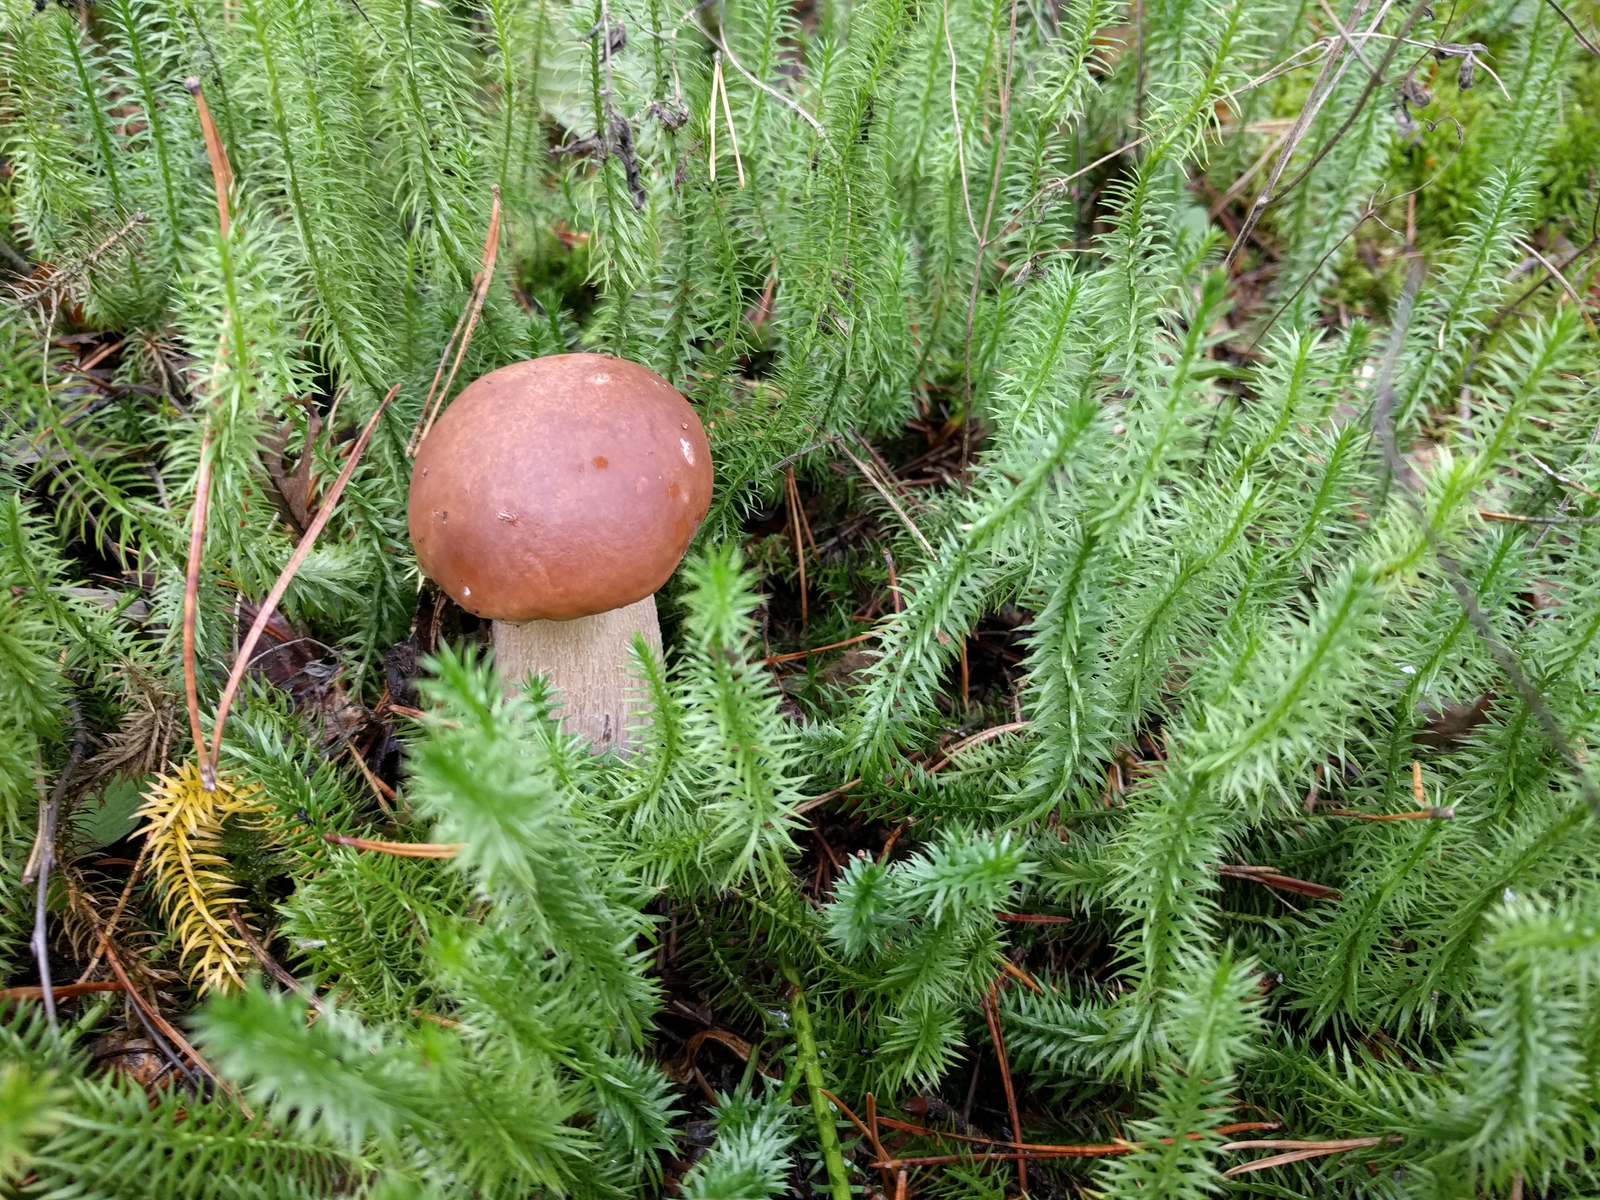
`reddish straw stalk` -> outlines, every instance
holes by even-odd
[[[376,408],[359,436],[336,481],[265,600],[261,604],[255,620],[241,645],[216,711],[208,770],[203,770],[202,779],[210,778],[207,790],[212,790],[226,720],[235,694],[252,660],[253,652],[287,588],[329,520],[336,505],[354,472],[381,417],[401,386],[396,383]]]

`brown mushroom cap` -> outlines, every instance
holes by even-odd
[[[409,530],[421,569],[466,610],[501,621],[568,620],[611,610],[649,597],[671,576],[710,505],[713,475],[707,438],[695,411],[669,383],[642,365],[600,354],[563,354],[512,364],[489,373],[469,385],[443,413],[420,447],[413,469],[408,508]]]

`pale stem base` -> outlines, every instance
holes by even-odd
[[[626,756],[638,740],[631,727],[647,719],[648,702],[634,673],[632,643],[635,632],[642,634],[651,651],[659,657],[663,648],[654,600],[652,596],[618,609],[568,621],[493,622],[494,653],[508,695],[519,689],[530,673],[545,676],[558,695],[555,713],[566,733],[579,735],[590,741],[593,754],[613,748]]]

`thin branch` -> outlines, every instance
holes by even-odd
[[[1399,33],[1391,43],[1376,71],[1371,73],[1366,87],[1341,125],[1323,146],[1319,148],[1311,160],[1281,191],[1278,198],[1286,196],[1302,183],[1356,122],[1366,103],[1383,81],[1383,75],[1405,41],[1416,21],[1426,12],[1432,11],[1424,4],[1414,4]]]
[[[1373,66],[1366,58],[1361,49],[1341,22],[1338,16],[1326,0],[1317,0],[1320,6],[1332,25],[1341,42],[1345,44],[1349,50],[1370,72],[1374,70]],[[1352,25],[1357,18],[1356,15],[1352,13]]]
[[[1600,48],[1588,38],[1556,0],[1544,0],[1560,17],[1569,27],[1581,45],[1592,54],[1600,56]]]
[[[215,782],[200,721],[195,656],[195,628],[201,557],[209,503],[212,468],[211,453],[212,434],[208,425],[202,441],[191,526],[182,614],[182,656],[186,699],[190,728],[203,788],[208,791],[214,790]]]
[[[319,506],[317,513],[259,609],[256,617],[236,657],[232,671],[222,694],[214,720],[209,773],[214,782],[225,724],[233,698],[249,666],[254,649],[289,584],[309,553],[319,534],[325,526],[362,457],[364,451],[382,415],[398,392],[400,384],[396,384],[381,401],[358,437],[334,485]]]
[[[729,133],[730,145],[734,156],[738,181],[741,191],[747,184],[730,104],[725,77],[721,64],[722,54],[720,50],[714,52],[713,102],[717,93],[720,93],[723,113]],[[713,157],[710,173],[711,180],[715,180],[715,162]],[[714,131],[715,113],[711,112],[710,117]]]
[[[1336,889],[1323,885],[1283,875],[1273,867],[1224,864],[1218,867],[1218,876],[1245,880],[1265,886],[1314,898],[1340,899],[1340,892]]]
[[[785,471],[785,489],[796,556],[801,607],[802,632],[803,636],[808,623],[808,585],[805,558],[805,546],[798,489],[793,470]],[[803,652],[799,657],[805,657],[808,652]]]
[[[368,766],[363,757],[353,744],[347,743],[347,751],[367,783],[373,791],[383,812],[392,816],[394,811],[389,802],[395,798],[395,791],[376,776]]]
[[[992,983],[988,988],[983,999],[984,1012],[999,1064],[1004,1092],[1007,1103],[1012,1139],[1019,1144],[1022,1140],[1019,1111],[1000,1024],[995,988]],[[1021,1194],[1026,1197],[1028,1191],[1028,1181],[1025,1156],[1019,1156],[1017,1160],[1018,1187]]]
[[[47,802],[40,810],[33,866],[37,874],[35,917],[32,941],[38,967],[42,999],[52,1033],[59,1035],[55,999],[49,966],[47,925],[49,878],[55,859],[55,844],[60,812],[69,785],[86,752],[88,735],[77,700],[69,690],[64,699],[74,724],[74,736],[68,759]]]
[[[124,990],[147,1019],[201,1071],[231,1095],[238,1095],[231,1086],[220,1080],[210,1066],[188,1042],[133,985],[109,938],[103,938],[103,946],[106,959]],[[89,920],[96,928],[96,934],[102,933],[91,912]]]
[[[1539,262],[1561,286],[1572,301],[1581,307],[1583,303],[1582,299],[1567,280],[1561,270],[1555,266],[1533,246],[1519,237],[1512,235],[1511,241]]]
[[[1573,480],[1559,473],[1535,455],[1529,454],[1529,458],[1548,476],[1558,482],[1596,499],[1600,499],[1600,492],[1596,492]]]
[[[948,54],[950,69],[950,82],[949,87],[953,126],[956,138],[959,174],[967,219],[975,241],[980,244],[983,239],[978,230],[971,202],[964,145],[963,122],[958,100],[957,85],[957,58],[949,28],[949,11],[948,0],[942,0],[941,15],[941,25]]]
[[[233,181],[233,173],[223,144],[209,110],[202,91],[200,79],[196,75],[184,79],[184,85],[196,102],[214,184],[220,234],[225,239],[229,238],[231,226],[231,212],[230,197]]]
[[[897,502],[885,485],[878,480],[869,466],[851,452],[841,440],[840,448],[867,480],[881,495],[908,530],[922,546],[930,559],[937,561],[937,556],[928,540]]]
[[[1600,789],[1592,780],[1542,694],[1510,647],[1503,642],[1493,627],[1457,562],[1445,551],[1427,512],[1421,485],[1399,450],[1394,423],[1395,388],[1394,379],[1422,277],[1421,263],[1414,265],[1400,299],[1378,381],[1372,415],[1373,430],[1381,445],[1389,476],[1399,483],[1410,504],[1439,565],[1448,578],[1469,619],[1544,732],[1596,817],[1600,821]]]
[[[240,905],[236,902],[228,904],[228,915],[237,933],[263,968],[277,981],[306,1000],[313,1009],[319,1012],[324,1008],[320,999],[273,958],[246,923]]]
[[[89,994],[125,991],[123,984],[113,981],[95,981],[93,982],[68,984],[51,989],[55,1000],[67,999]],[[47,995],[46,987],[38,986],[20,986],[0,990],[0,998],[9,1001],[46,999]]]
[[[776,664],[804,659],[816,654],[856,644],[880,636],[880,631],[875,630],[840,641],[800,651],[768,656],[761,661],[765,664]]]
[[[1051,925],[1072,923],[1072,918],[1064,916],[1050,914],[1016,913],[995,912],[994,917],[1002,922],[1024,924],[1042,924]]]
[[[947,766],[954,756],[973,746],[984,743],[1009,733],[1017,732],[1028,727],[1030,722],[1026,720],[1021,720],[983,730],[966,738],[943,750],[941,760],[927,769],[930,774],[938,771]]]
[[[1600,525],[1600,517],[1530,516],[1479,509],[1479,517],[1490,521],[1550,526],[1561,525]]]
[[[792,810],[794,815],[801,815],[818,807],[824,803],[848,792],[860,784],[862,780],[859,776],[842,785],[822,794],[803,801]]]
[[[457,324],[456,330],[461,332],[453,362],[441,389],[439,381],[456,334],[446,343],[432,384],[425,400],[418,428],[408,446],[408,454],[414,456],[440,413],[470,342],[492,281],[500,237],[501,217],[501,199],[499,185],[491,185],[492,202],[489,225],[479,271],[475,278],[470,300]]]
[[[325,842],[366,852],[383,853],[398,857],[436,859],[452,858],[465,848],[466,843],[406,843],[354,837],[325,831],[322,838]]]
[[[1318,810],[1322,815],[1351,818],[1371,822],[1387,822],[1409,820],[1442,819],[1446,820],[1455,818],[1455,809],[1448,807],[1430,807],[1424,810],[1384,814],[1372,814],[1344,808]]]
[[[135,886],[143,874],[148,858],[150,842],[148,837],[142,842],[139,854],[101,935],[97,938],[96,949],[89,964],[79,978],[77,983],[84,983],[99,965],[107,942],[113,934]]]
[[[1348,56],[1335,53],[1331,45],[1321,71],[1312,86],[1293,127],[1282,143],[1267,181],[1259,194],[1221,265],[1224,273],[1231,268],[1267,208],[1275,197],[1275,190],[1295,150],[1309,129],[1311,123],[1332,92],[1340,76],[1336,72]],[[1351,16],[1352,25],[1362,19],[1371,0],[1358,0]]]
[[[1388,1138],[1376,1137],[1347,1139],[1319,1142],[1259,1141],[1229,1143],[1220,1148],[1224,1151],[1246,1148],[1294,1147],[1289,1152],[1236,1165],[1223,1172],[1225,1179],[1252,1172],[1350,1150],[1371,1147],[1390,1141],[1399,1141],[1398,1135],[1392,1135]]]
[[[963,471],[973,456],[973,326],[978,320],[978,294],[984,280],[984,258],[989,250],[989,223],[994,220],[995,200],[1000,194],[1000,174],[1005,166],[1005,149],[1011,133],[1011,77],[1016,61],[1016,0],[1011,0],[1011,33],[1006,37],[1005,68],[1000,76],[1000,136],[995,143],[995,165],[989,176],[989,203],[984,204],[984,221],[978,236],[978,260],[973,265],[973,289],[966,299],[966,399],[962,407],[962,463]],[[962,491],[966,491],[966,475],[962,474]],[[1021,1191],[1027,1193],[1026,1177]],[[961,699],[966,699],[964,687]]]
[[[697,19],[693,18],[691,9],[691,23],[746,79],[766,93],[793,110],[811,125],[821,139],[827,140],[827,132],[818,121],[795,101],[759,80],[746,69],[732,52],[723,42],[708,31]]]

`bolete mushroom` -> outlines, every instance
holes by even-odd
[[[496,659],[508,690],[518,688],[530,672],[545,675],[559,691],[558,714],[566,730],[588,737],[596,754],[610,747],[626,754],[636,701],[630,649],[635,631],[659,654],[662,645],[653,595],[675,569],[710,505],[713,478],[708,441],[695,411],[667,381],[641,365],[597,353],[553,355],[506,366],[473,381],[445,411],[419,447],[411,478],[408,513],[411,538],[422,570],[469,613],[491,619]]]

